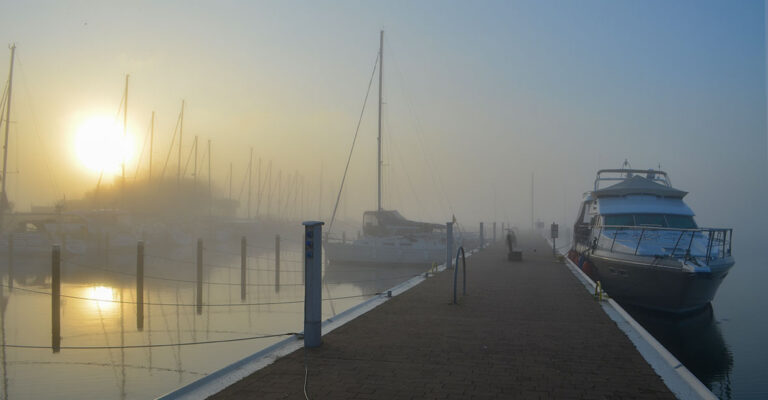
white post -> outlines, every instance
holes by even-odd
[[[485,223],[481,222],[479,224],[480,233],[479,234],[480,244],[480,248],[481,250],[484,246],[484,224]]]
[[[446,222],[446,250],[447,248],[446,257],[446,268],[450,268],[452,264],[453,237],[453,222]]]

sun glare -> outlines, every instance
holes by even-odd
[[[75,146],[76,155],[82,164],[91,171],[108,174],[120,174],[122,164],[128,162],[133,155],[134,145],[130,134],[124,136],[122,125],[113,119],[108,117],[99,116],[88,119],[79,126],[76,137]]]
[[[88,287],[85,293],[85,297],[92,300],[91,304],[102,311],[111,309],[116,306],[115,300],[119,300],[115,289],[111,287],[103,286]]]

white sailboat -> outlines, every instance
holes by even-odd
[[[383,47],[384,31],[380,32],[380,46],[378,59],[379,75],[378,130],[378,155],[377,160],[378,186],[376,210],[363,212],[362,236],[350,241],[329,236],[325,243],[327,259],[332,263],[413,264],[428,264],[441,261],[445,258],[446,244],[445,225],[408,220],[396,210],[385,210],[382,206],[382,132],[381,125],[383,62]]]

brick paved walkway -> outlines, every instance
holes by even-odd
[[[459,305],[451,305],[452,271],[443,272],[323,337],[323,345],[306,353],[309,369],[308,392],[310,399],[469,399],[516,398],[675,398],[626,337],[563,264],[555,262],[546,243],[540,239],[523,238],[524,263],[505,262],[505,249],[500,243],[468,259],[468,296],[461,298]],[[217,399],[303,399],[305,351],[299,350],[256,372],[213,397]]]

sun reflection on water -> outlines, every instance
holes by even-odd
[[[103,286],[93,286],[86,289],[86,293],[84,297],[96,301],[90,301],[92,307],[96,308],[102,311],[110,310],[117,307],[119,298],[117,291],[113,287]]]

